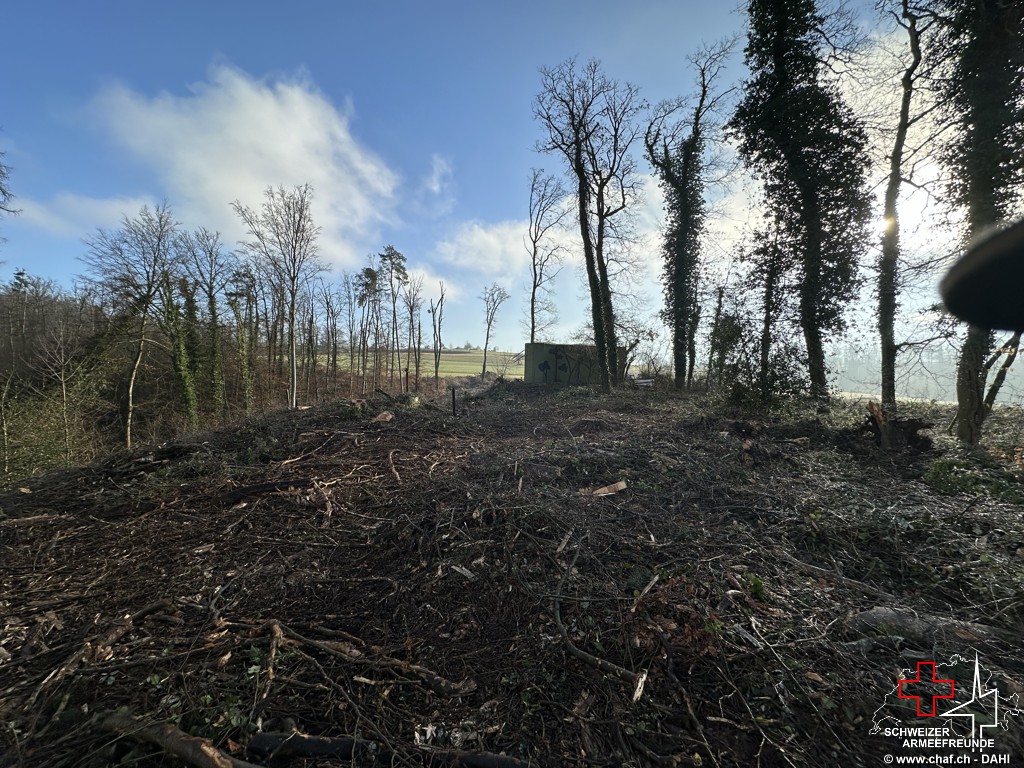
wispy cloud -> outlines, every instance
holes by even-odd
[[[19,198],[17,202],[22,212],[19,218],[24,223],[60,237],[80,237],[89,235],[99,228],[108,229],[117,227],[125,214],[133,215],[145,205],[153,206],[156,201],[143,197],[123,197],[100,199],[69,193],[60,193],[47,203],[29,198]]]
[[[454,211],[456,201],[454,179],[454,170],[452,161],[435,153],[431,157],[430,171],[421,180],[418,192],[418,198],[414,204],[418,212],[432,218],[438,218]]]
[[[438,196],[447,193],[453,173],[453,170],[451,162],[435,153],[432,157],[432,167],[431,172],[425,181],[425,187],[431,193]]]
[[[524,221],[509,221],[494,223],[471,221],[462,224],[448,237],[438,242],[435,248],[437,258],[442,262],[460,270],[477,273],[485,278],[521,281],[526,274],[529,263],[529,255],[524,246],[523,240],[528,224]]]
[[[426,307],[430,300],[437,300],[440,295],[440,283],[444,282],[445,298],[446,302],[460,301],[464,289],[457,280],[437,274],[428,268],[417,266],[409,269],[410,278],[421,279],[423,295]]]
[[[243,235],[229,204],[234,200],[258,207],[266,186],[312,184],[315,190],[314,218],[322,227],[321,252],[328,261],[349,265],[377,239],[382,226],[394,221],[397,174],[371,150],[359,142],[350,131],[350,110],[338,110],[303,73],[259,79],[223,63],[211,67],[207,80],[191,85],[187,94],[144,95],[120,83],[105,87],[91,102],[87,111],[92,121],[118,145],[155,173],[163,195],[171,204],[178,218],[188,226],[205,226],[220,229],[229,243]],[[67,214],[68,202],[59,198],[34,212],[37,222],[49,228],[80,226],[79,219]],[[123,212],[132,214],[139,208],[136,200],[100,200],[94,203],[100,209],[125,204]],[[84,198],[66,194],[79,209],[87,206]]]

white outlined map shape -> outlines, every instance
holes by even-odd
[[[992,734],[985,734],[984,729],[1000,727],[1008,730],[1010,717],[1022,715],[1022,711],[1018,705],[1018,695],[1000,696],[997,687],[988,688],[987,684],[992,678],[992,674],[986,670],[984,683],[981,679],[982,668],[975,652],[971,698],[954,706],[950,709],[940,713],[934,718],[915,718],[911,722],[900,721],[893,715],[883,713],[890,705],[890,696],[902,701],[898,696],[899,683],[886,695],[884,703],[874,712],[872,720],[873,726],[869,734],[876,735],[881,732],[884,722],[889,721],[891,727],[934,726],[938,719],[953,718],[969,718],[971,731],[968,737],[974,739],[986,738]],[[936,662],[936,675],[943,667],[953,667],[970,663],[969,659],[958,654],[953,654],[947,663]],[[966,710],[980,701],[986,713],[991,712],[991,723],[976,723],[977,714]],[[903,668],[901,679],[910,679],[913,670]],[[964,690],[958,684],[957,690]]]

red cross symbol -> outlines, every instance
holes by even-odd
[[[936,661],[920,661],[916,663],[917,679],[902,679],[898,681],[898,697],[905,699],[916,699],[917,713],[918,717],[929,717],[936,716],[936,699],[954,699],[954,681],[950,679],[939,679],[936,675]],[[948,693],[932,693],[937,685],[948,685]],[[922,694],[908,693],[906,689],[910,687],[916,688],[923,685]],[[927,710],[922,712],[922,703]]]

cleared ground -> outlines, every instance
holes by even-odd
[[[601,398],[583,387],[552,392],[507,381],[456,406],[400,408],[390,399],[273,414],[233,429],[33,479],[0,496],[0,765],[22,768],[182,765],[167,754],[191,755],[199,766],[560,766],[877,767],[889,753],[939,758],[949,751],[871,734],[874,721],[920,726],[912,701],[894,697],[897,677],[923,659],[978,658],[1002,694],[1024,691],[1024,490],[1013,462],[1020,458],[1020,412],[993,415],[994,453],[964,452],[936,434],[936,446],[882,453],[860,426],[864,413],[844,406],[754,416],[725,412],[713,404],[641,389]],[[985,732],[1014,765],[1024,757],[1021,716],[1001,709],[1007,727]],[[917,415],[944,426],[949,412],[932,408]],[[317,758],[287,756],[315,746],[334,750]],[[956,671],[969,693],[970,672]]]

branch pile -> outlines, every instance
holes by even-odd
[[[769,765],[876,764],[889,745],[868,736],[872,715],[914,659],[964,649],[965,637],[1009,687],[1023,680],[1021,575],[1024,539],[1019,505],[939,495],[914,478],[926,457],[880,453],[871,439],[812,420],[769,423],[731,420],[703,412],[692,402],[649,392],[600,399],[578,389],[543,395],[524,386],[498,385],[460,410],[394,408],[390,420],[342,404],[255,420],[239,429],[25,481],[0,497],[0,764],[7,766],[197,765],[424,765],[493,768],[565,765]]]

